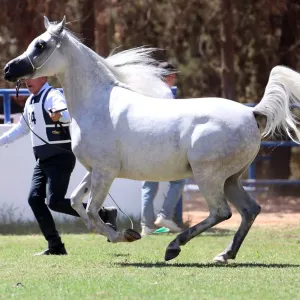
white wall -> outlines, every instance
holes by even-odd
[[[9,207],[17,208],[16,215],[24,220],[35,219],[27,202],[27,198],[30,186],[32,174],[35,162],[31,145],[30,136],[28,135],[9,145],[0,147],[0,211],[2,215],[6,209],[9,210]],[[116,179],[110,189],[110,193],[119,206],[128,214],[137,216],[140,214],[141,200],[140,192],[141,182],[137,181],[121,179]],[[81,180],[85,174],[85,170],[79,162],[77,162],[74,172],[72,173],[71,180],[67,194],[68,197]],[[155,202],[156,210],[161,206],[162,200],[168,184],[162,183],[157,197]],[[11,128],[12,125],[0,125],[0,135],[4,132]],[[108,196],[105,201],[105,206],[115,205]]]

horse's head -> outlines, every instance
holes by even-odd
[[[44,17],[44,22],[46,30],[47,31],[33,40],[25,52],[16,58],[7,63],[4,69],[4,79],[10,81],[16,81],[20,79],[36,78],[42,76],[51,76],[59,73],[64,66],[64,60],[61,52],[61,46],[65,35],[64,28],[66,20],[65,16],[59,24],[50,23],[47,17]]]

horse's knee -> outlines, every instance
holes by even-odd
[[[90,219],[95,219],[96,215],[97,217],[97,213],[95,213],[95,211],[89,207],[86,211],[87,214]]]
[[[231,218],[232,214],[232,212],[228,204],[226,203],[223,204],[225,205],[222,205],[216,209],[215,210],[215,214],[217,218],[221,221],[227,220]]]
[[[220,216],[222,220],[227,220],[231,218],[232,216],[232,212],[230,208],[229,207],[223,210],[222,211],[219,216]]]
[[[232,214],[230,207],[228,206],[229,207],[224,207],[216,209],[210,210],[210,217],[220,222],[227,220],[231,218]]]
[[[77,202],[73,200],[75,199],[74,198],[70,198],[70,204],[73,209],[75,209],[77,205],[76,206]]]
[[[255,202],[253,202],[253,203],[250,207],[244,208],[243,208],[241,213],[242,217],[246,219],[248,221],[253,222],[257,216],[261,211],[261,206],[259,205]]]
[[[83,199],[85,195],[88,191],[89,190],[88,187],[85,187],[84,189],[78,192],[79,191],[75,191],[71,194],[70,199],[70,203],[72,207],[72,208],[76,209],[75,208],[82,204]]]
[[[87,208],[86,212],[89,218],[93,217],[93,216],[90,210],[88,209]]]
[[[261,206],[255,202],[255,206],[253,210],[256,216],[261,212]]]
[[[70,204],[72,208],[76,210],[76,207],[78,207],[78,204],[81,203],[77,200],[79,200],[78,197],[73,197],[75,196],[72,197],[71,195],[70,200]]]

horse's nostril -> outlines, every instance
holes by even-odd
[[[4,73],[8,73],[9,71],[9,65],[4,68]]]

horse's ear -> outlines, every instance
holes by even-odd
[[[62,21],[58,24],[57,32],[60,34],[63,30],[65,26],[66,20],[66,16],[64,16]]]
[[[66,16],[64,16],[62,22],[61,20],[60,25],[64,28],[66,21]]]
[[[63,20],[59,23],[56,25],[55,24],[55,28],[53,32],[57,35],[60,35],[64,29],[66,21],[66,17],[64,16]]]
[[[45,16],[44,17],[44,23],[46,30],[47,30],[50,25],[50,23],[49,19]]]

